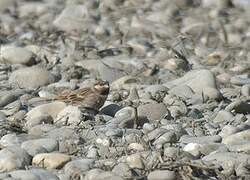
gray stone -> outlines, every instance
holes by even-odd
[[[108,137],[113,136],[122,137],[122,136],[124,133],[125,132],[121,129],[110,129],[104,134]]]
[[[218,123],[226,122],[231,120],[235,117],[234,116],[231,112],[223,110],[220,110],[217,114],[215,118],[214,117],[213,122]]]
[[[52,116],[48,115],[49,114],[45,114],[34,118],[28,118],[28,119],[25,124],[25,127],[28,129],[30,129],[35,126],[41,124],[53,124],[53,120]]]
[[[84,179],[85,180],[95,180],[97,175],[103,173],[104,172],[106,172],[101,169],[92,169],[88,171],[87,171],[85,176]]]
[[[127,96],[126,100],[132,103],[132,102],[136,102],[134,103],[138,102],[139,99],[139,97],[140,99],[138,91],[135,87],[131,87],[133,88],[130,88],[128,98]]]
[[[65,174],[72,177],[74,176],[75,178],[78,177],[80,178],[83,174],[91,168],[92,168],[94,164],[94,160],[90,159],[81,159],[79,160],[74,160],[69,162],[64,166],[64,170]]]
[[[207,7],[214,8],[223,9],[221,8],[226,8],[228,6],[229,2],[228,0],[223,0],[219,1],[213,0],[202,0],[201,3],[202,1],[202,6],[206,8]]]
[[[184,60],[180,58],[170,58],[165,61],[167,62],[164,62],[164,68],[165,68],[172,71],[179,70],[181,69],[186,70],[187,68],[187,61]]]
[[[193,155],[193,156],[197,158],[201,156],[199,155],[207,155],[218,150],[219,148],[223,149],[221,148],[226,148],[226,146],[220,143],[215,143],[201,144],[193,143],[189,143],[182,149],[187,152],[188,152]]]
[[[101,108],[100,113],[102,113],[109,116],[114,117],[117,112],[123,108],[116,104],[110,104],[108,105],[107,105]]]
[[[222,143],[229,145],[236,144],[240,144],[245,142],[249,142],[250,140],[250,129],[246,130],[245,130],[231,135],[224,138],[223,137]]]
[[[140,169],[144,169],[144,164],[142,160],[142,156],[139,154],[134,154],[130,155],[126,157],[126,161],[129,167],[132,168]]]
[[[73,127],[68,126],[64,126],[62,127],[58,127],[51,130],[45,133],[44,136],[50,138],[57,140],[59,143],[59,152],[70,154],[71,153],[75,153],[77,147],[80,141],[80,137]],[[92,132],[87,129],[86,128],[86,132],[83,131],[83,137],[88,136],[88,137],[91,136]]]
[[[75,63],[76,65],[81,67],[87,70],[92,74],[96,76],[96,74],[98,71],[98,66],[103,63],[99,60],[93,59],[89,60],[87,59],[83,61],[79,61]]]
[[[137,139],[138,135],[133,133],[129,134],[125,134],[123,138],[123,140],[127,143],[132,143],[137,142]]]
[[[172,81],[165,84],[163,84],[172,89],[175,86],[180,86],[186,85],[190,87],[195,93],[199,94],[203,94],[211,99],[217,99],[221,98],[221,94],[220,93],[217,89],[216,84],[216,80],[212,72],[208,70],[202,69],[204,70],[194,70],[187,73],[182,77],[178,79]]]
[[[218,75],[217,74],[216,78],[219,83],[225,84],[230,83],[231,75],[228,73],[222,73]]]
[[[212,143],[221,142],[222,138],[218,135],[211,136],[207,136],[195,137],[185,135],[181,137],[180,140],[181,143],[192,143],[203,144]]]
[[[37,122],[37,118],[43,117],[45,115],[49,115],[54,119],[56,119],[56,117],[60,111],[64,109],[66,106],[66,104],[62,102],[53,102],[51,103],[40,105],[36,107],[29,111],[26,115],[27,122],[29,122],[29,124],[33,124],[33,121]]]
[[[188,110],[187,112],[187,107],[182,101],[178,100],[174,99],[176,100],[173,99],[174,104],[170,105],[168,109],[169,109],[169,113],[166,116],[167,119],[171,119],[172,118],[176,119],[182,116],[187,114]],[[166,97],[164,98],[164,102],[165,104]]]
[[[245,8],[243,7],[248,8],[246,7],[250,6],[250,1],[248,0],[232,0],[232,2],[236,7]]]
[[[74,128],[70,127],[59,127],[61,128],[56,128],[51,130],[46,133],[46,136],[50,138],[62,141],[64,141],[68,139],[72,139],[77,140],[79,136],[75,133]]]
[[[0,60],[2,62],[12,64],[16,64],[31,65],[35,64],[34,54],[30,51],[26,49],[21,47],[9,46],[2,46],[4,47],[1,47],[0,55],[1,53]]]
[[[1,96],[0,99],[0,107],[3,107],[15,101],[16,99],[17,101],[18,96],[17,96],[13,93],[7,92]]]
[[[76,126],[81,122],[82,118],[82,113],[78,106],[70,106],[72,105],[68,106],[62,110],[57,114],[57,117],[54,122],[55,124],[64,125],[72,125]]]
[[[143,126],[143,133],[146,134],[147,134],[155,129],[155,126],[154,125],[149,123],[145,123]]]
[[[99,115],[98,113],[95,117],[96,120],[99,121],[104,122],[108,122],[112,120],[113,118],[114,120],[114,118],[108,115],[102,114],[101,115],[101,111]]]
[[[201,154],[200,150],[199,150],[201,147],[201,145],[196,143],[188,143],[183,149],[183,151],[185,151],[193,155],[194,157],[199,158]]]
[[[138,78],[127,75],[125,76],[124,76],[114,81],[113,81],[111,85],[112,89],[129,89],[135,86],[136,86],[139,81]]]
[[[171,131],[167,132],[162,135],[153,142],[153,146],[154,144],[155,146],[160,148],[161,147],[166,143],[176,143],[177,141],[177,137],[174,131]]]
[[[26,110],[22,110],[20,106],[20,110],[13,115],[13,119],[15,119],[17,121],[23,121],[25,118],[25,116],[27,112]]]
[[[238,128],[232,125],[228,125],[224,126],[219,134],[222,138],[224,138],[233,134],[237,133],[239,130]]]
[[[219,133],[218,132],[219,125],[214,123],[209,122],[204,125],[204,126],[208,131],[211,135],[215,135]],[[191,127],[190,129],[192,129]]]
[[[104,63],[102,63],[98,65],[98,71],[101,78],[106,80],[110,82],[112,82],[126,75],[126,73],[120,70],[115,68],[115,67],[113,68],[109,68],[112,67],[114,66],[110,63],[108,64],[111,64],[110,67],[107,67],[109,66],[102,64]]]
[[[54,130],[52,129],[56,129],[56,126],[55,126],[51,124],[41,124],[37,125],[33,127],[28,130],[28,134],[33,136],[40,137],[48,132]]]
[[[194,96],[194,92],[189,86],[185,85],[178,85],[174,87],[169,90],[169,93],[185,99],[190,98]]]
[[[26,168],[24,167],[30,165],[31,159],[31,158],[26,151],[17,146],[8,146],[0,151],[0,172],[8,172],[17,169],[22,168]]]
[[[176,175],[174,171],[164,170],[153,170],[155,171],[150,172],[147,177],[148,180],[174,180],[176,179]]]
[[[21,108],[21,104],[19,100],[17,100],[7,105],[3,108],[1,109],[1,113],[2,112],[7,116],[15,116],[17,113]]]
[[[28,1],[30,2],[19,5],[19,17],[23,18],[28,17],[32,14],[33,15],[40,18],[43,14],[48,13],[48,9],[50,8],[48,4],[49,3],[45,3],[37,1],[30,1],[32,2]]]
[[[35,168],[37,169],[30,169],[29,171],[40,179],[56,180],[60,180],[59,179],[57,176],[50,172],[46,170],[42,169],[41,169]]]
[[[249,170],[248,171],[249,162],[244,162],[240,163],[236,168],[235,166],[235,172],[237,177],[244,177],[246,179],[250,179]]]
[[[119,176],[114,174],[111,172],[105,171],[107,172],[101,172],[101,173],[96,175],[93,179],[94,180],[125,180],[123,178]]]
[[[233,101],[228,105],[226,105],[228,106],[224,109],[228,111],[233,111],[237,113],[244,114],[249,114],[250,112],[250,106],[249,102],[243,100],[237,99],[236,99]]]
[[[188,117],[192,118],[193,119],[200,119],[204,117],[201,111],[197,109],[193,108],[195,109],[191,109],[188,113]]]
[[[244,96],[250,96],[250,84],[246,84],[242,86],[241,89],[241,94]]]
[[[4,136],[0,139],[0,142],[1,146],[5,147],[10,146],[20,146],[22,143],[23,142],[28,139],[27,138],[27,137],[20,135],[17,136],[16,134],[8,134]]]
[[[4,11],[10,8],[10,7],[14,7],[15,3],[15,0],[0,0],[0,12]]]
[[[245,119],[244,120],[242,119],[235,119],[240,122],[240,121],[244,121],[244,122],[245,123],[242,123],[237,126],[236,127],[238,131],[239,133],[239,131],[243,131],[249,129],[250,129],[250,127],[249,120],[247,120],[245,122]],[[241,116],[240,114],[237,114],[236,117],[239,115]],[[245,116],[243,114],[243,118],[244,116],[246,118]],[[247,119],[249,118],[247,116],[247,118]]]
[[[38,177],[29,171],[27,170],[16,170],[8,173],[4,173],[6,174],[6,178],[9,177],[11,177],[15,179],[26,180],[40,180],[39,177]]]
[[[143,69],[144,65],[141,61],[137,61],[139,60],[133,58],[129,58],[122,56],[119,58],[110,56],[102,59],[102,61],[103,63],[98,64],[98,71],[101,79],[104,79],[110,81],[108,82],[113,82],[116,80],[133,72],[137,72],[142,69]]]
[[[149,93],[153,96],[154,96],[158,93],[165,92],[165,94],[168,90],[168,88],[162,85],[151,85],[149,86],[144,89],[145,91],[145,92]]]
[[[165,147],[164,150],[164,156],[168,158],[177,159],[179,157],[181,149],[180,151],[180,148],[174,147]]]
[[[126,107],[117,112],[114,118],[109,121],[109,125],[113,127],[126,128],[133,128],[134,124],[135,116],[135,112],[134,108],[130,107]],[[138,127],[150,121],[145,117],[143,117],[139,116],[136,123]],[[120,115],[117,115],[118,114]]]
[[[134,52],[137,54],[139,55],[137,56],[145,56],[148,50],[149,52],[150,48],[147,43],[148,41],[146,39],[140,38],[132,38],[134,39],[128,40],[127,44],[131,47],[132,47]]]
[[[38,88],[38,87],[46,85],[55,81],[56,80],[55,77],[46,70],[38,67],[25,67],[27,68],[22,68],[11,73],[9,80],[10,83],[19,87],[28,89],[31,88]]]
[[[63,167],[67,162],[71,160],[71,157],[68,155],[60,153],[40,153],[42,154],[38,154],[33,157],[32,162],[33,165],[48,169],[59,169]]]
[[[130,107],[125,107],[116,112],[115,117],[119,117],[128,118],[134,117],[135,111],[134,113],[134,108]]]
[[[97,159],[98,157],[98,152],[96,148],[92,147],[88,150],[86,157],[92,159]]]
[[[112,170],[113,173],[119,176],[121,176],[127,178],[132,178],[132,172],[128,165],[125,163],[120,163],[116,165]]]
[[[169,112],[166,106],[162,103],[149,103],[151,104],[140,105],[138,108],[138,116],[145,117],[151,121],[158,120],[160,120],[164,118]]]
[[[4,114],[4,113],[0,111],[0,122],[3,121],[4,121],[8,118],[6,118],[6,114]]]
[[[146,140],[147,139],[150,141],[156,139],[162,135],[163,134],[167,132],[169,130],[167,130],[163,128],[159,128],[155,129],[147,134],[146,136]]]
[[[213,152],[218,151],[220,150],[218,149],[225,149],[223,148],[227,149],[225,145],[220,143],[209,143],[207,144],[200,144],[199,152],[200,150],[201,154],[206,155],[208,155]]]
[[[103,137],[99,137],[95,140],[97,145],[104,146],[105,147],[109,147],[111,143],[110,138],[108,138],[104,136]]]
[[[241,85],[250,84],[250,79],[247,74],[242,74],[244,75],[238,75],[231,77],[230,82],[233,84],[237,85]]]
[[[91,22],[89,16],[87,7],[83,5],[69,5],[71,6],[67,6],[56,19],[55,19],[53,23],[55,27],[68,33],[83,32],[87,30]]]
[[[185,130],[182,126],[182,124],[178,123],[169,123],[166,125],[160,127],[169,131],[174,131],[177,137],[178,140],[182,135],[187,134],[187,130],[186,132],[187,127]]]
[[[128,150],[137,151],[137,152],[144,151],[145,150],[142,144],[141,144],[134,142],[135,143],[130,143],[128,146]]]
[[[243,152],[247,154],[250,154],[250,140],[249,142],[245,142],[241,144],[229,145],[227,145],[227,148],[232,152],[240,152],[238,153]]]
[[[32,169],[30,170],[18,170],[12,171],[8,173],[6,173],[0,174],[0,178],[2,179],[2,177],[4,174],[6,178],[9,177],[20,180],[39,180],[44,179],[55,180],[59,180],[59,178],[55,175],[48,171],[41,169]]]
[[[216,153],[212,153],[208,155],[203,157],[202,159],[203,161],[207,161],[211,162],[215,164],[222,165],[222,167],[227,168],[232,166],[236,166],[242,162],[246,162],[250,160],[250,155],[241,153],[231,152],[220,152]]]
[[[56,151],[60,148],[59,147],[58,141],[54,140],[55,139],[45,138],[41,138],[43,139],[39,139],[29,140],[22,143],[21,147],[27,151],[31,156],[35,156],[36,154],[48,152]]]
[[[184,159],[191,160],[198,159],[196,158],[191,154],[185,151],[180,147],[169,147],[169,146],[167,143],[164,148],[164,157],[168,158],[167,159],[171,158],[172,159]]]

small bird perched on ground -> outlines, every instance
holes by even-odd
[[[110,90],[109,81],[97,80],[92,86],[78,89],[76,90],[68,90],[58,94],[52,97],[43,97],[38,100],[33,101],[29,101],[30,97],[21,99],[22,106],[26,108],[35,107],[42,104],[55,101],[60,101],[65,102],[67,105],[71,105],[76,106],[81,110],[83,117],[90,118],[92,119],[94,115],[96,115],[99,111],[99,110],[104,104],[108,96]]]
[[[54,100],[62,101],[66,103],[67,104],[78,106],[82,109],[82,108],[96,111],[97,113],[99,110],[104,104],[108,96],[110,89],[109,83],[108,81],[98,80],[92,87],[88,87],[79,89],[74,91],[68,91],[61,94],[57,96]]]

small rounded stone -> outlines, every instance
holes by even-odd
[[[250,84],[245,84],[247,85],[243,85],[241,88],[241,94],[244,96],[250,96]]]
[[[48,169],[56,169],[60,168],[66,164],[67,162],[71,160],[71,157],[65,154],[59,153],[40,153],[42,154],[38,154],[33,157],[32,164],[34,165]]]
[[[38,87],[46,85],[55,81],[55,78],[51,73],[44,69],[36,67],[29,67],[25,68],[22,68],[11,73],[9,80],[10,84],[12,84],[21,88],[27,88],[25,89],[34,88],[38,88]],[[26,80],[29,79],[28,81]]]
[[[147,175],[148,180],[174,180],[176,179],[176,175],[174,171],[164,170],[155,170],[151,172],[150,172],[148,176]]]
[[[141,155],[137,154],[131,154],[133,155],[129,155],[126,159],[127,162],[130,168],[143,169],[144,167],[144,166]]]

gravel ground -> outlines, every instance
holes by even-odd
[[[250,179],[250,78],[249,74],[250,64],[250,0],[80,0],[0,0],[0,179],[17,180],[109,180],[137,180],[242,179]],[[107,80],[111,86],[107,100],[99,112],[90,118],[86,118],[80,107],[52,99],[60,93],[93,86],[96,79]]]

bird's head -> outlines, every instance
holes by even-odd
[[[109,93],[110,88],[109,83],[108,81],[98,80],[94,85],[94,89],[98,92],[103,95],[108,95]]]

